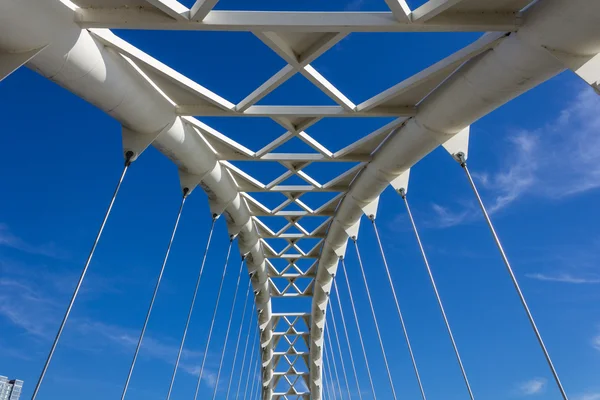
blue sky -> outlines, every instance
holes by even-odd
[[[600,400],[597,373],[600,367],[600,218],[596,207],[600,182],[600,98],[570,73],[564,73],[504,106],[473,125],[469,163],[566,388],[573,400]],[[2,132],[0,136],[0,175],[3,191],[0,213],[0,374],[25,380],[24,398],[30,395],[122,166],[120,125],[99,110],[29,70],[23,68],[0,84]],[[440,148],[412,169],[409,199],[477,399],[560,399],[461,168]],[[180,196],[176,167],[152,147],[134,164],[126,180],[39,398],[100,399],[119,396],[179,204]],[[379,226],[429,399],[465,399],[466,393],[400,198],[387,190],[380,201]],[[199,189],[188,200],[129,393],[128,399],[164,399],[210,223],[206,197]],[[120,36],[231,101],[239,101],[285,64],[249,33],[171,32],[116,32]],[[312,64],[356,104],[470,43],[478,34],[352,34]],[[418,392],[402,337],[371,226],[363,221],[359,241],[398,392],[402,397],[417,398]],[[218,222],[199,297],[204,307],[197,308],[173,398],[192,396],[228,241],[223,220]],[[282,133],[282,128],[268,119],[210,119],[204,121],[255,151]],[[350,121],[325,119],[307,131],[335,151],[389,121],[382,119]],[[238,266],[238,258],[230,264],[215,342],[208,354],[208,377],[202,384],[202,395],[211,395]],[[260,104],[331,104],[307,81],[298,75],[263,100]],[[349,251],[347,264],[364,334],[375,337],[355,255]],[[368,340],[367,349],[380,398],[389,398],[389,389],[376,340]],[[334,9],[383,10],[383,2],[327,2]],[[269,181],[279,169],[237,164],[263,181]],[[309,303],[274,302],[274,311],[307,311]],[[363,392],[369,387],[359,353],[355,351]],[[317,180],[326,180],[333,174],[315,166],[310,172]],[[242,8],[241,1],[221,0],[219,8]],[[185,52],[167,42],[195,45],[198,51]],[[228,351],[223,381],[228,381],[233,353]],[[325,7],[322,2],[306,2],[294,9]],[[240,320],[243,299],[239,297],[233,323]],[[262,2],[264,9],[282,7],[283,2]],[[345,288],[339,287],[346,310],[350,311]],[[349,326],[353,348],[358,346],[355,329]]]

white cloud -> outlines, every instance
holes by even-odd
[[[57,316],[57,304],[51,299],[47,297],[40,291],[35,288],[17,280],[6,278],[0,279],[0,317],[3,317],[13,325],[20,328],[29,334],[39,338],[45,338],[49,339],[52,334],[51,331]]]
[[[73,275],[50,271],[41,266],[31,267],[10,264],[0,259],[0,319],[4,319],[9,324],[27,333],[25,340],[34,340],[30,343],[41,344],[42,351],[46,351],[49,342],[53,339],[65,309],[72,287],[65,285],[63,281],[74,282]],[[83,318],[71,317],[69,321],[68,340],[63,340],[70,348],[85,352],[96,351],[124,354],[128,356],[132,355],[138,340],[141,328],[128,328]],[[180,342],[167,338],[158,338],[148,334],[144,338],[140,356],[174,365]],[[182,354],[180,370],[191,375],[198,376],[203,352],[187,349]],[[203,374],[203,382],[210,387],[215,387],[216,375],[213,370],[211,353]],[[85,306],[85,302],[79,301],[77,305],[80,309]],[[17,271],[11,274],[4,272]]]
[[[67,258],[65,252],[59,249],[53,242],[36,245],[31,244],[16,235],[10,230],[8,225],[4,223],[0,223],[0,246],[4,246],[24,252],[58,259],[63,259]]]
[[[592,339],[592,348],[593,346],[596,350],[600,351],[600,334],[596,336]]]
[[[576,396],[576,400],[600,400],[600,393],[587,393],[577,397]]]
[[[533,279],[542,281],[559,282],[563,283],[580,284],[600,284],[600,277],[592,277],[574,276],[570,274],[566,273],[562,273],[557,275],[548,275],[540,273],[536,273],[532,274],[526,274],[527,277]]]
[[[506,155],[507,165],[500,171],[492,174],[488,173],[477,175],[482,186],[493,193],[494,199],[489,208],[492,213],[500,210],[511,204],[525,194],[544,198],[555,199],[577,194],[600,187],[600,164],[596,161],[600,150],[600,97],[592,90],[587,88],[576,96],[560,114],[545,126],[533,131],[520,131],[509,137],[510,151]]]
[[[555,200],[589,191],[600,187],[600,164],[597,159],[600,152],[600,97],[593,90],[586,88],[575,97],[554,119],[544,126],[535,130],[522,130],[514,133],[508,137],[509,150],[502,155],[505,165],[498,171],[473,173],[474,178],[480,185],[488,211],[492,214],[506,208],[526,195],[531,198],[539,198]],[[431,207],[437,218],[433,225],[442,228],[449,227],[472,221],[480,216],[475,203],[469,203],[457,212],[436,204]]]
[[[535,395],[542,393],[547,383],[546,379],[542,378],[535,378],[530,380],[519,385],[519,393],[524,396],[528,396]]]
[[[447,208],[435,203],[431,206],[436,215],[436,219],[435,223],[436,227],[441,228],[445,228],[454,226],[459,225],[471,218],[473,214],[471,208],[467,209],[457,212],[452,211]]]
[[[346,11],[358,11],[362,7],[365,2],[365,0],[351,0],[346,6],[344,9]]]

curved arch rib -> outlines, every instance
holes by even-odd
[[[396,130],[374,155],[372,160],[352,183],[348,192],[340,204],[329,228],[319,261],[312,308],[311,351],[311,390],[314,399],[321,399],[319,370],[315,367],[323,356],[322,348],[317,345],[322,342],[323,334],[319,329],[325,319],[328,289],[336,272],[339,255],[344,253],[348,238],[346,231],[357,223],[363,214],[362,208],[375,200],[391,181],[406,171],[431,151],[480,118],[512,99],[563,71],[565,66],[550,54],[548,48],[570,54],[590,56],[600,53],[600,30],[594,16],[600,11],[600,3],[590,0],[578,0],[567,2],[549,0],[536,3],[525,11],[523,26],[515,33],[508,35],[492,48],[461,65],[451,76],[436,88],[419,104],[417,113]],[[557,24],[561,24],[562,29],[556,29]]]

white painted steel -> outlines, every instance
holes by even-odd
[[[226,214],[230,233],[239,235],[240,253],[249,252],[247,267],[251,273],[259,319],[265,399],[286,395],[273,392],[273,321],[277,319],[271,312],[272,277],[284,277],[294,263],[279,272],[265,256],[319,259],[307,272],[295,271],[294,275],[316,280],[303,292],[291,283],[280,295],[313,296],[312,312],[300,318],[311,319],[309,380],[312,399],[321,399],[322,334],[332,274],[336,271],[338,257],[345,253],[349,229],[356,229],[364,207],[372,203],[385,187],[436,147],[445,142],[489,112],[568,67],[577,72],[593,86],[598,84],[598,54],[600,50],[600,3],[596,0],[542,0],[520,13],[529,0],[432,0],[411,13],[403,0],[386,0],[393,13],[336,13],[211,11],[216,0],[200,0],[192,12],[175,0],[74,0],[81,8],[65,0],[7,0],[0,3],[0,54],[31,54],[44,47],[26,65],[107,112],[123,124],[124,136],[135,136],[144,146],[151,142],[177,164],[186,180],[199,181],[209,196],[212,212]],[[286,61],[287,65],[236,106],[180,74],[104,29],[89,31],[80,28],[107,28],[251,31]],[[496,31],[444,60],[357,106],[309,64],[351,31],[477,31]],[[256,153],[195,119],[177,115],[200,112],[206,115],[269,116],[287,131]],[[334,154],[305,131],[325,116],[357,117],[368,115],[404,115]],[[340,106],[336,107],[300,107],[258,106],[254,104],[299,71]],[[227,160],[278,162],[289,170],[285,174],[266,185],[232,165]],[[353,161],[360,164],[327,183],[319,183],[303,171],[311,162]],[[334,191],[340,194],[313,211],[298,199],[299,194],[314,191]],[[248,194],[258,191],[283,193],[287,200],[272,211]],[[296,137],[313,148],[317,154],[273,153],[279,146]],[[309,233],[298,221],[306,215],[321,215],[333,218]],[[289,249],[301,251],[299,256],[273,251],[264,239],[285,238]],[[285,228],[275,232],[255,216],[283,216],[289,221]],[[325,239],[312,249],[303,252],[294,241],[305,237]],[[285,185],[285,178],[295,175],[306,181],[306,185]],[[285,211],[287,204],[297,204],[303,211]],[[16,64],[12,59],[3,70],[8,75]],[[202,21],[190,21],[190,14],[196,14]],[[292,227],[301,233],[286,232]]]
[[[250,253],[247,262],[249,272],[254,274],[252,281],[257,307],[261,312],[259,316],[259,324],[263,330],[261,337],[263,362],[269,362],[272,356],[270,329],[271,307],[268,282],[263,253],[253,220],[231,177],[187,121],[176,116],[174,107],[161,96],[153,87],[132,69],[126,59],[100,43],[74,23],[74,12],[57,0],[34,0],[14,1],[0,1],[0,48],[6,51],[16,52],[48,46],[26,65],[100,108],[131,130],[150,135],[167,127],[153,144],[181,168],[192,174],[202,177],[202,186],[212,203],[224,210],[229,227],[239,232],[238,240],[241,254]]]
[[[538,3],[528,9],[524,17],[524,23],[518,32],[512,34],[491,50],[467,62],[419,105],[417,115],[396,131],[378,151],[371,162],[353,183],[348,194],[339,207],[329,230],[320,258],[313,298],[312,314],[313,318],[311,340],[313,344],[322,341],[323,333],[317,328],[325,318],[327,297],[327,290],[337,269],[338,255],[336,251],[346,245],[348,238],[345,230],[360,219],[363,213],[361,207],[371,202],[396,178],[434,149],[477,120],[510,100],[561,72],[564,68],[545,48],[550,48],[573,54],[592,56],[600,53],[600,25],[597,17],[600,13],[600,2],[593,0],[545,0]],[[311,349],[311,378],[313,394],[317,394],[318,371],[315,367],[320,361],[322,350],[313,345]]]

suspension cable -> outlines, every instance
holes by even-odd
[[[359,249],[356,238],[352,238],[356,252],[367,295],[368,300],[373,318],[379,343],[381,348],[384,362],[390,385],[392,393],[393,398],[396,400],[397,398],[388,362],[387,357],[382,338],[378,322],[376,316],[373,303],[370,292],[368,284]]]
[[[410,220],[424,261],[435,295],[449,335],[454,351],[458,363],[471,400],[475,400],[464,366],[455,340],[439,294],[431,269],[414,220],[406,195],[405,191],[401,189],[400,193],[405,204],[408,216]]]
[[[376,399],[375,389],[370,369],[365,347],[363,337],[361,331],[356,309],[353,298],[345,263],[344,258],[341,259],[342,265],[342,272],[345,278],[346,283],[350,299],[352,309],[357,329],[362,351],[366,366],[368,376],[374,400]],[[340,305],[341,308],[341,302]]]
[[[218,308],[223,287],[232,247],[234,238],[234,236],[231,236],[227,252],[225,263],[217,296],[214,309],[212,319],[206,344],[201,365],[198,379],[195,392],[194,399],[195,400],[197,399],[198,394],[208,352],[211,340],[213,330],[216,319]]]
[[[245,319],[251,284],[251,280],[249,280],[245,298],[243,311],[240,324],[240,328],[238,334],[235,348],[230,377],[227,392],[224,400],[228,400],[231,388],[236,365],[237,357],[238,353],[239,345],[241,341],[241,337]],[[249,320],[249,325],[251,322]],[[240,371],[241,376],[242,371]],[[250,330],[250,324],[249,327]]]
[[[426,400],[426,397],[421,379],[418,369],[410,340],[401,309],[399,303],[392,278],[390,272],[380,237],[376,222],[374,217],[370,217],[378,244],[385,268],[388,280],[390,285],[401,324],[404,336],[411,359],[416,378],[418,383],[421,394],[423,400]]]
[[[470,173],[463,153],[459,154],[460,164],[465,172],[471,187],[476,197],[485,219],[491,232],[497,247],[519,297],[521,303],[527,315],[529,321],[536,336],[538,342],[543,352],[548,365],[564,400],[568,400],[566,392],[561,382],[556,369],[553,363],[536,324],[519,284],[507,257],[487,211],[485,207]]]
[[[129,151],[126,154],[126,160],[121,174],[103,219],[85,263],[75,288],[52,345],[40,375],[37,382],[31,400],[35,400],[52,359],[57,346],[80,290],[86,275],[96,249],[110,214],[125,176],[132,162],[133,152]]]
[[[248,348],[249,341],[250,337],[250,331],[252,326],[252,322],[253,318],[251,317],[256,314],[251,312],[248,329],[249,331],[246,338],[244,349],[244,353],[240,370],[240,376],[238,381],[235,400],[239,399],[240,392],[242,379],[242,373],[244,369]],[[255,306],[256,304],[253,300],[252,307],[252,311],[255,311]],[[254,329],[252,335],[256,335],[256,331]],[[251,340],[254,341],[254,336]],[[250,360],[248,364],[250,366]]]
[[[360,400],[362,400],[362,391],[361,391],[357,372],[354,359],[352,348],[350,341],[345,319],[340,298],[339,292],[336,288],[335,278],[332,284],[332,292],[335,292],[338,306],[341,317],[342,323],[343,328],[349,352],[350,359],[357,388],[357,392]],[[334,320],[334,330],[335,328],[335,318]],[[336,336],[337,334],[337,328],[336,330]],[[332,313],[333,315],[333,308]]]
[[[348,375],[346,370],[345,365],[343,354],[341,347],[338,333],[337,326],[333,312],[333,308],[331,305],[331,296],[327,304],[329,308],[329,311],[333,325],[334,331],[334,336],[337,346],[340,357],[343,374],[348,397],[348,399],[351,399],[351,391],[350,391]],[[332,282],[332,291],[334,286]]]
[[[330,389],[332,397],[333,400],[337,400],[337,396],[335,386],[336,386],[334,381],[333,376],[331,365],[331,362],[329,361],[328,352],[323,347],[323,352],[324,362],[326,366],[326,371],[328,372],[330,385]]]
[[[218,386],[222,369],[223,363],[225,356],[227,348],[227,344],[228,340],[234,313],[242,274],[242,270],[244,265],[245,260],[245,256],[242,257],[235,290],[229,320],[226,331],[223,348],[218,370],[217,375],[215,386],[212,399],[214,400],[216,398]]]
[[[253,369],[255,364],[253,363],[255,362],[254,357],[254,350],[256,349],[256,345],[254,343],[254,339],[253,337],[252,344],[252,348],[250,360],[248,365],[249,367],[248,369],[250,373],[247,376],[246,382],[244,390],[244,400],[247,400],[248,391],[250,384],[249,386],[251,376],[253,375],[252,370]],[[257,356],[260,357],[260,355]]]
[[[189,326],[192,316],[202,276],[213,234],[218,215],[214,214],[212,219],[211,226],[206,245],[201,265],[197,279],[188,314],[182,337],[176,360],[166,399],[166,400],[170,400],[178,368],[186,339]]]
[[[125,399],[129,385],[135,366],[144,337],[157,295],[168,259],[173,242],[187,197],[189,191],[186,187],[183,192],[183,196],[169,242],[163,261],[148,310],[145,319],[138,341],[122,394],[121,400]]]
[[[343,394],[340,381],[337,365],[330,334],[328,329],[324,329],[327,341],[327,346],[330,352],[331,361],[333,365],[333,370],[335,374],[338,389],[340,397],[340,400],[343,400]]]
[[[248,392],[250,396],[250,400],[252,400],[252,395],[254,391],[255,386],[258,379],[257,378],[258,370],[261,369],[260,366],[261,362],[259,361],[261,360],[260,353],[257,353],[257,359],[254,366],[251,377],[252,383],[250,391]]]
[[[261,387],[262,377],[259,377],[258,382],[258,383],[256,386],[256,391],[252,393],[255,395],[249,400],[258,400],[262,398],[261,395],[262,391]],[[259,369],[262,371],[262,368]]]
[[[332,400],[333,398],[331,395],[331,390],[329,387],[329,383],[327,382],[326,375],[326,370],[324,362],[324,357],[322,360],[321,373],[322,391],[322,395],[325,399],[325,394],[327,395],[327,399]]]

